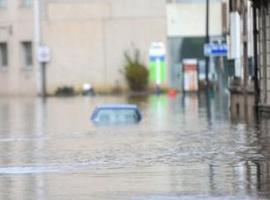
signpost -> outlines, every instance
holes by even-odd
[[[37,59],[40,64],[41,64],[41,93],[42,97],[45,97],[47,92],[46,89],[46,63],[48,63],[49,62],[51,58],[50,57],[50,50],[47,46],[43,45],[42,45],[38,47],[37,55]]]
[[[166,67],[165,58],[166,52],[165,45],[161,42],[152,42],[150,48],[149,55],[150,73],[150,80],[156,83],[157,89],[159,89],[161,83],[165,81],[166,79]]]

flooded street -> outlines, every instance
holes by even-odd
[[[106,200],[168,200],[185,199],[189,200],[200,199],[221,200],[242,199],[248,200],[261,199],[270,199],[270,137],[268,129],[270,121],[264,120],[259,124],[231,120],[228,108],[228,96],[212,94],[207,101],[204,95],[180,95],[176,97],[169,97],[165,95],[133,98],[104,96],[100,97],[48,98],[45,102],[38,98],[0,98],[0,199],[7,200],[23,199],[28,200]],[[103,103],[120,103],[137,103],[142,111],[143,119],[139,125],[96,127],[90,121],[90,116],[96,105]]]

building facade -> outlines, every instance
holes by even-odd
[[[258,101],[259,105],[259,109],[263,112],[265,111],[269,113],[270,111],[270,2],[265,0],[259,0],[257,1],[253,1],[254,11],[256,16],[256,20],[254,25],[255,29],[255,33],[256,43],[255,49],[257,57],[256,58],[256,65],[258,72],[258,87],[259,91],[258,92],[260,97]]]
[[[240,25],[242,26],[240,30],[238,30],[239,37],[243,37],[240,42],[242,46],[239,51],[240,55],[241,62],[241,66],[242,71],[240,79],[240,83],[238,86],[239,90],[244,91],[245,94],[251,94],[247,96],[242,96],[242,102],[244,101],[251,102],[248,107],[255,107],[258,113],[270,113],[270,2],[266,0],[254,0],[250,1],[244,0],[230,0],[230,4],[231,12],[238,13],[239,17]],[[248,73],[253,78],[249,81],[247,74],[243,73],[245,71],[250,67],[248,66],[252,66],[252,73]],[[246,35],[243,31],[247,26],[251,26],[251,35]],[[252,38],[252,43],[247,43],[246,48],[244,44],[248,39]],[[252,60],[248,58],[249,54],[246,52],[252,51]],[[229,23],[233,24],[235,20],[234,21],[232,17]],[[250,15],[249,12],[245,13],[245,10],[251,10]],[[239,101],[238,104],[242,104]]]
[[[231,115],[232,119],[237,119],[242,120],[246,122],[250,122],[254,120],[255,116],[257,98],[255,87],[256,83],[258,82],[256,77],[257,71],[255,62],[256,54],[254,50],[255,43],[254,32],[254,23],[253,6],[251,1],[245,0],[229,0],[229,27],[228,32],[229,54],[228,58],[233,68],[233,73],[231,77],[229,85],[230,95],[230,107]]]
[[[170,83],[172,87],[182,90],[183,88],[183,60],[188,59],[197,60],[199,71],[199,80],[205,80],[205,66],[204,45],[206,41],[206,0],[172,0],[168,1],[167,8],[168,50],[169,57],[168,60],[170,68]],[[226,11],[227,3],[221,0],[211,0],[209,6],[209,27],[210,43],[222,43],[226,41],[226,37],[224,35],[227,21],[226,20]],[[218,69],[224,70],[224,66],[220,68],[215,65],[219,63],[220,57],[217,63],[217,58],[211,57],[210,62],[209,78],[213,81],[217,80]]]
[[[89,83],[97,90],[106,91],[118,86],[126,87],[125,80],[122,72],[124,61],[124,52],[136,48],[140,50],[144,63],[147,64],[148,60],[148,53],[151,42],[158,41],[166,42],[166,0],[78,0],[74,1],[70,0],[39,0],[40,28],[39,36],[37,37],[37,23],[35,23],[37,12],[34,12],[35,4],[38,0],[0,0],[0,95],[35,95],[39,92],[40,84],[40,68],[36,58],[37,50],[37,38],[39,38],[42,44],[48,47],[50,51],[50,59],[46,66],[46,82],[47,92],[52,95],[58,87],[67,86],[71,86],[79,90],[84,83]]]

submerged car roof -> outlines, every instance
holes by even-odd
[[[138,106],[134,104],[105,104],[97,106],[97,108],[107,108],[111,109],[113,108],[117,108],[121,109],[119,108],[128,109],[138,109]]]

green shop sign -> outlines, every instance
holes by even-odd
[[[166,71],[165,52],[166,52],[164,44],[161,42],[153,42],[151,45],[149,53],[150,80],[158,85],[159,85],[165,81],[166,81]]]

